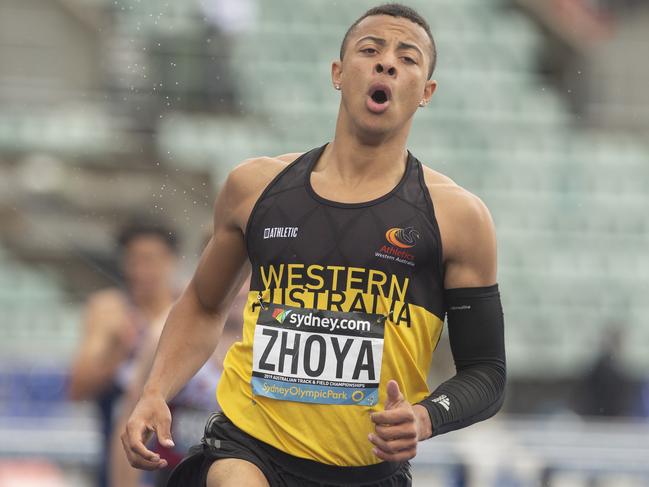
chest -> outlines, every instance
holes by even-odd
[[[398,198],[390,199],[380,204],[357,208],[338,208],[325,205],[314,201],[285,194],[264,202],[258,209],[249,229],[249,249],[253,261],[262,266],[285,266],[286,272],[283,278],[292,280],[294,284],[308,284],[299,276],[302,271],[296,265],[308,266],[313,264],[328,266],[333,280],[345,279],[350,286],[360,278],[366,286],[370,280],[383,280],[380,274],[371,275],[371,270],[387,276],[393,275],[407,277],[435,264],[437,241],[429,220],[424,214]]]

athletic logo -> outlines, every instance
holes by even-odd
[[[447,411],[451,410],[450,409],[450,399],[445,395],[441,395],[437,397],[432,399],[432,402],[436,403],[442,406]]]
[[[287,311],[283,309],[279,308],[275,308],[273,311],[272,315],[279,323],[283,323],[286,318],[291,312],[290,310]]]
[[[263,233],[263,239],[278,238],[297,238],[298,234],[299,227],[265,227]]]
[[[405,228],[392,228],[387,231],[385,235],[386,239],[390,244],[403,249],[414,247],[417,239],[421,238],[419,234],[412,226]]]

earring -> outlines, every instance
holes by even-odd
[[[334,86],[336,90],[340,90],[340,86],[339,84],[335,84]]]
[[[425,107],[426,105],[426,104],[425,100],[422,100],[421,102],[420,100],[419,107]]]

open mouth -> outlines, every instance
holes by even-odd
[[[388,97],[387,93],[383,90],[382,89],[378,89],[371,94],[371,97],[373,101],[379,104],[382,104],[388,101]]]
[[[383,113],[389,108],[391,96],[391,91],[388,85],[380,83],[374,83],[368,92],[367,107],[372,113],[379,114]]]

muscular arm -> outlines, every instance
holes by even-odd
[[[506,376],[503,318],[496,278],[496,244],[493,223],[487,209],[479,199],[458,187],[448,186],[445,190],[447,194],[437,195],[440,202],[439,222],[443,240],[446,269],[445,278],[445,298],[451,347],[457,371],[456,375],[442,384],[425,400],[418,405],[418,413],[423,416],[422,406],[426,411],[431,427],[428,433],[433,436],[468,426],[491,416],[499,410],[503,401]]]
[[[213,235],[206,247],[191,281],[179,300],[172,309],[164,328],[149,378],[145,385],[144,390],[160,393],[168,402],[213,354],[231,305],[250,271],[243,233],[254,203],[267,184],[285,165],[285,159],[291,160],[297,155],[289,154],[278,158],[263,158],[250,160],[233,170],[228,177],[216,201],[214,209]]]
[[[145,393],[158,393],[167,401],[173,398],[177,393],[211,356],[217,344],[231,302],[249,272],[242,235],[237,235],[236,231],[215,226],[215,232],[206,249],[194,276],[180,298],[172,309],[165,325],[149,377],[144,387]]]
[[[161,444],[168,447],[173,446],[170,432],[171,426],[171,416],[167,404],[210,357],[215,350],[232,302],[250,271],[243,232],[254,203],[269,181],[286,163],[279,159],[262,158],[248,161],[231,172],[215,203],[214,214],[214,233],[204,251],[194,275],[189,284],[170,312],[162,333],[149,377],[144,386],[143,393],[130,418],[121,439],[131,466],[147,469],[165,468],[166,462],[145,447],[146,442],[152,433],[156,433]]]

